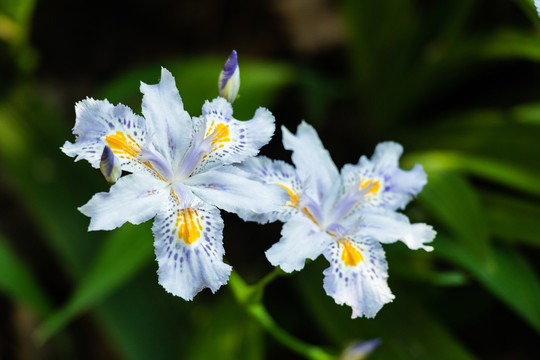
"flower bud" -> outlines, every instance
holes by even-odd
[[[114,184],[120,177],[122,172],[119,160],[114,154],[109,146],[105,145],[101,158],[100,165],[100,169],[105,178],[109,183]]]
[[[380,339],[374,339],[366,341],[354,343],[345,349],[339,359],[342,360],[360,360],[364,359],[373,351],[380,345]]]
[[[238,63],[237,58],[237,54],[235,50],[233,50],[227,60],[219,77],[218,85],[219,91],[219,95],[227,100],[232,104],[235,100],[239,91],[240,81],[240,75]]]

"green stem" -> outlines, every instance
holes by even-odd
[[[332,360],[336,359],[321,348],[313,345],[308,344],[296,338],[277,325],[264,306],[260,301],[254,299],[254,293],[277,276],[282,274],[281,270],[277,271],[275,270],[266,276],[255,286],[249,286],[244,281],[235,271],[231,273],[229,284],[234,295],[237,299],[245,308],[247,313],[255,320],[271,335],[277,340],[292,350],[310,360]]]
[[[274,270],[269,273],[260,280],[256,285],[258,287],[262,289],[269,283],[275,279],[276,277],[286,275],[286,273],[279,267],[275,267]]]

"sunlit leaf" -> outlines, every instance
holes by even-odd
[[[402,137],[406,149],[411,149],[462,155],[466,158],[470,156],[479,157],[489,162],[497,161],[503,164],[508,164],[540,171],[540,163],[534,161],[534,154],[540,153],[540,144],[537,140],[540,136],[540,126],[532,121],[526,121],[524,116],[518,112],[518,108],[514,108],[511,112],[506,113],[493,109],[469,111],[464,113],[454,114],[429,126],[424,126]]]
[[[517,106],[512,109],[512,114],[515,119],[520,122],[534,124],[538,126],[540,125],[540,104],[536,103],[531,104],[525,104]]]
[[[120,76],[105,87],[98,98],[107,98],[114,103],[119,102],[132,106],[135,111],[139,111],[142,97],[139,90],[140,81],[152,84],[159,82],[160,66],[166,67],[174,76],[186,110],[193,116],[198,116],[205,99],[210,100],[218,96],[217,78],[228,55],[224,53],[223,57],[209,57],[191,58],[174,62],[169,61],[158,64],[151,64]],[[243,58],[240,52],[238,58],[241,75],[239,97],[234,104],[234,113],[236,118],[242,120],[250,119],[258,106],[269,107],[277,96],[280,88],[294,82],[294,72],[291,66],[281,63],[266,62]]]
[[[50,304],[45,294],[38,281],[27,266],[15,253],[10,247],[6,239],[0,235],[0,291],[15,301],[23,303],[39,315],[44,316],[48,314],[50,310]]]
[[[425,168],[433,170],[454,170],[467,173],[493,181],[509,187],[529,192],[536,195],[540,195],[540,184],[537,180],[540,175],[540,170],[535,168],[529,168],[502,160],[465,153],[449,151],[428,151],[428,152],[409,154],[406,159],[411,162],[415,162],[423,164]]]
[[[467,56],[476,56],[480,58],[495,59],[524,59],[534,61],[540,61],[540,46],[537,35],[513,30],[502,30],[485,37],[475,43],[471,43],[470,53]]]

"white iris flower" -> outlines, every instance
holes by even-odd
[[[411,224],[406,216],[395,211],[405,207],[408,202],[421,191],[426,182],[426,175],[421,166],[417,165],[410,171],[400,170],[398,161],[403,149],[398,143],[386,142],[378,145],[371,160],[363,156],[356,165],[345,165],[340,175],[327,150],[323,146],[315,130],[303,121],[299,126],[295,136],[282,127],[284,148],[292,151],[292,160],[297,169],[283,161],[276,161],[263,157],[252,158],[238,166],[266,184],[276,184],[287,190],[290,198],[279,210],[264,214],[240,213],[244,219],[265,222],[279,220],[285,222],[281,233],[283,237],[267,251],[266,255],[270,262],[288,272],[302,269],[306,259],[315,259],[322,253],[331,264],[324,272],[324,289],[339,304],[346,304],[352,307],[352,317],[374,317],[384,304],[392,301],[394,297],[387,284],[387,264],[381,243],[404,242],[410,249],[433,250],[424,244],[431,242],[436,233],[427,224]]]
[[[162,69],[160,82],[154,86],[141,83],[143,117],[134,114],[130,108],[121,104],[114,106],[106,100],[86,99],[76,104],[75,143],[66,142],[62,149],[69,156],[87,160],[94,168],[99,168],[103,156],[102,170],[109,181],[116,181],[117,177],[110,175],[119,162],[122,171],[132,173],[118,179],[109,191],[96,194],[80,211],[91,218],[89,230],[111,230],[127,222],[139,224],[155,217],[153,228],[155,251],[158,264],[159,283],[168,291],[189,301],[206,286],[214,292],[227,281],[232,268],[223,262],[224,249],[222,242],[223,223],[218,208],[231,212],[249,212],[258,213],[272,211],[289,199],[287,192],[277,186],[269,186],[250,179],[248,173],[229,164],[239,163],[257,154],[260,148],[270,140],[275,129],[273,114],[261,107],[257,110],[252,121],[239,121],[233,118],[232,105],[221,97],[205,103],[200,117],[191,118],[184,108],[173,77],[169,71]]]

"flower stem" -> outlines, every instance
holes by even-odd
[[[277,340],[292,350],[310,360],[333,360],[336,358],[319,347],[308,344],[296,338],[282,328],[277,325],[262,303],[260,302],[260,298],[254,295],[265,285],[277,276],[282,274],[281,270],[278,271],[274,270],[262,279],[259,283],[254,286],[247,285],[241,277],[234,271],[231,274],[229,283],[232,291],[237,300],[244,306],[247,313],[255,320],[271,335]]]
[[[269,273],[260,280],[255,286],[256,286],[262,289],[269,283],[279,276],[288,275],[279,267],[275,267],[274,270]]]

